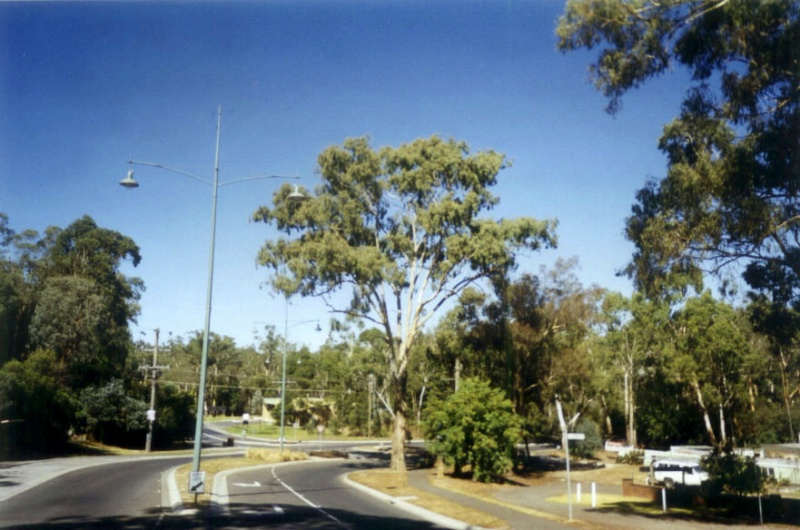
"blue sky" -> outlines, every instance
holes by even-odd
[[[222,106],[220,182],[262,173],[300,176],[304,187],[317,185],[316,157],[322,150],[349,137],[369,135],[374,146],[397,145],[434,134],[465,141],[475,150],[494,148],[514,161],[499,177],[497,217],[558,218],[559,248],[524,257],[518,272],[535,272],[559,258],[579,257],[581,282],[630,293],[630,281],[614,275],[629,260],[633,247],[624,239],[623,228],[637,189],[665,173],[665,160],[656,147],[663,125],[676,116],[687,82],[678,72],[628,95],[621,113],[613,117],[603,111],[606,101],[588,82],[589,53],[562,54],[556,51],[555,24],[565,5],[559,1],[398,1],[277,0],[268,2],[58,2],[0,3],[0,206],[16,231],[68,225],[86,213],[102,226],[132,237],[141,248],[142,263],[124,272],[141,277],[147,286],[134,335],[157,328],[178,335],[203,328],[212,189],[182,175],[145,167],[135,168],[141,187],[131,191],[116,185],[128,170],[127,159],[161,163],[212,179],[217,107]],[[248,221],[259,205],[268,203],[280,181],[263,180],[220,188],[212,329],[243,346],[254,342],[253,331],[271,323],[282,333],[286,311],[284,301],[262,288],[269,271],[256,267],[255,256],[262,242],[277,235],[266,225]],[[330,315],[317,299],[295,300],[289,311],[290,341],[314,345],[323,340],[305,320],[329,321]]]

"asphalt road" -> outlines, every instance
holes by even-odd
[[[239,472],[228,475],[226,479],[228,494],[228,517],[237,521],[249,521],[273,528],[321,528],[342,530],[393,529],[402,530],[442,528],[385,502],[380,501],[346,485],[343,479],[344,474],[376,465],[366,461],[349,461],[335,460],[295,463]]]
[[[142,529],[159,528],[162,517],[161,498],[161,476],[165,470],[186,462],[187,458],[141,459],[136,461],[101,465],[76,470],[57,477],[38,486],[23,492],[0,504],[0,528],[29,529]]]
[[[111,529],[194,530],[263,528],[306,529],[413,529],[432,530],[440,528],[385,501],[378,500],[345,484],[343,476],[351,471],[381,464],[373,460],[327,460],[262,467],[256,470],[230,471],[225,478],[224,498],[217,497],[227,509],[206,514],[189,510],[173,513],[169,510],[167,497],[162,495],[162,474],[169,469],[189,461],[190,457],[139,459],[75,469],[23,490],[0,504],[0,529],[37,530]]]

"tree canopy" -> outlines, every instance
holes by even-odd
[[[677,119],[666,125],[659,146],[668,158],[669,170],[662,180],[648,183],[640,192],[627,223],[627,236],[638,248],[628,271],[649,295],[663,295],[667,290],[701,284],[703,272],[718,272],[733,261],[744,266],[744,278],[752,289],[764,292],[781,304],[797,304],[800,293],[800,210],[798,206],[800,168],[800,5],[790,0],[657,0],[570,0],[558,28],[559,46],[562,51],[601,48],[590,72],[597,87],[609,97],[609,111],[617,112],[624,93],[678,66],[688,68],[692,80]]]

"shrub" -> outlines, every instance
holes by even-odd
[[[581,418],[576,425],[576,431],[585,434],[584,440],[578,441],[569,451],[577,457],[584,458],[592,458],[597,450],[601,449],[603,445],[602,439],[598,426],[592,421],[585,418]]]
[[[430,401],[426,410],[426,420],[422,426],[433,453],[455,468],[455,473],[459,474],[466,465],[471,465],[474,480],[485,482],[495,481],[512,467],[515,444],[521,439],[522,422],[513,412],[512,405],[500,390],[491,388],[488,383],[477,379],[466,379],[457,392],[443,401],[436,399]]]
[[[643,465],[644,459],[644,452],[640,450],[632,450],[624,454],[618,455],[616,459],[616,463],[631,465],[635,465],[639,466]]]
[[[13,360],[0,367],[0,419],[8,419],[14,422],[0,427],[4,432],[4,437],[0,452],[3,458],[14,457],[27,457],[59,451],[66,446],[69,431],[75,423],[75,411],[77,406],[74,398],[60,379],[61,370],[54,353],[48,350],[37,350],[24,361]]]
[[[708,490],[711,494],[728,493],[741,496],[746,494],[763,492],[764,487],[762,475],[756,463],[756,457],[746,457],[735,453],[732,445],[729,443],[722,447],[716,447],[712,452],[701,459],[701,468],[709,474],[707,486]]]
[[[146,416],[147,404],[127,395],[122,380],[118,379],[113,379],[102,386],[90,386],[81,391],[79,397],[79,408],[77,417],[86,431],[93,439],[105,444],[129,446],[133,443],[128,434],[136,431],[143,432],[147,425]]]

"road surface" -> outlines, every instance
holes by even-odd
[[[0,504],[0,528],[31,529],[99,529],[158,528],[162,517],[162,472],[188,461],[187,457],[177,458],[140,459],[79,469],[57,477],[16,495]]]
[[[393,529],[402,530],[443,528],[390,504],[376,499],[346,485],[343,477],[346,473],[375,466],[375,462],[334,460],[330,461],[315,461],[273,466],[229,474],[226,478],[228,497],[226,517],[242,522],[260,523],[271,528],[320,528],[357,530],[382,529]]]

